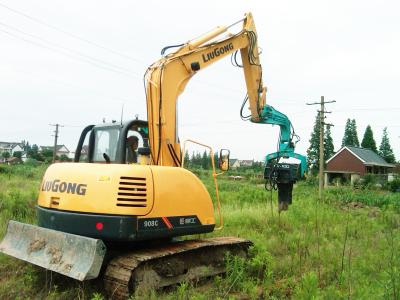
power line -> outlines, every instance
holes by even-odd
[[[121,67],[103,60],[99,59],[76,50],[68,48],[58,44],[49,41],[41,37],[23,31],[13,26],[0,22],[1,26],[9,28],[15,31],[34,38],[44,42],[54,47],[60,48],[73,53],[86,59],[88,59],[116,69],[122,70],[122,72],[133,73],[128,69],[124,67]],[[141,78],[142,76],[136,75]]]
[[[136,77],[138,75],[131,74],[113,69],[104,65],[101,65],[94,62],[90,60],[74,56],[64,52],[61,50],[52,48],[34,41],[29,40],[14,34],[6,30],[0,29],[0,32],[2,32],[6,34],[15,38],[34,45],[43,48],[63,55],[74,59],[77,60],[85,62],[102,69],[105,70],[109,71],[132,78],[132,75]]]
[[[47,84],[49,82],[55,82],[53,83],[63,85],[70,88],[85,90],[92,93],[95,95],[105,97],[109,100],[112,99],[117,100],[123,102],[128,102],[133,100],[113,95],[105,95],[102,91],[93,89],[86,86],[80,86],[64,80],[51,78],[47,78],[43,77],[44,81],[45,79]],[[29,75],[35,78],[37,78],[39,74],[33,72],[27,71],[18,70],[13,68],[11,72],[21,73],[25,75]]]
[[[27,14],[12,8],[0,2],[0,6],[24,17],[30,19],[30,20],[40,24],[48,27],[52,29],[63,33],[64,34],[73,38],[89,44],[93,46],[97,47],[114,54],[125,58],[133,61],[142,63],[141,61],[137,59],[125,54],[94,42],[82,37],[64,30],[60,28],[50,24],[35,17],[33,17]]]
[[[400,107],[388,107],[384,108],[381,107],[377,108],[350,108],[335,110],[338,112],[356,111],[387,111],[400,110]]]

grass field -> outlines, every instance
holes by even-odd
[[[225,228],[211,235],[232,235],[250,239],[254,243],[249,260],[227,257],[227,276],[217,277],[201,284],[184,283],[174,289],[158,293],[154,292],[136,298],[143,299],[301,299],[400,299],[400,194],[383,191],[355,190],[345,187],[327,189],[324,202],[317,201],[318,190],[309,182],[299,183],[294,190],[294,202],[288,212],[277,214],[276,193],[272,193],[272,207],[270,200],[271,194],[264,190],[262,183],[257,180],[231,181],[223,177],[219,181]],[[0,254],[0,299],[106,299],[100,281],[80,283]],[[35,224],[34,204],[44,167],[33,167],[20,166],[11,168],[0,168],[0,238],[4,235],[8,218]],[[214,195],[211,177],[201,174],[202,178],[209,190]]]

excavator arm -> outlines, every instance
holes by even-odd
[[[271,153],[267,155],[265,160],[267,164],[274,160],[279,160],[279,158],[289,158],[291,157],[300,160],[299,169],[300,167],[299,174],[300,178],[304,177],[307,169],[306,157],[300,154],[294,152],[296,143],[299,141],[299,137],[294,133],[293,127],[288,117],[284,114],[273,107],[269,105],[265,105],[262,110],[260,118],[256,123],[276,125],[280,126],[280,132],[278,146],[278,151]]]
[[[181,166],[181,149],[178,135],[177,112],[177,103],[179,95],[183,92],[190,79],[199,71],[209,66],[223,58],[239,50],[241,55],[251,114],[251,120],[256,122],[260,120],[260,115],[265,103],[266,90],[263,86],[262,77],[262,70],[259,58],[256,29],[251,13],[247,13],[239,22],[243,22],[243,29],[238,33],[229,35],[221,38],[221,35],[238,22],[226,27],[218,27],[202,36],[186,43],[174,52],[163,57],[148,68],[145,75],[146,94],[149,130],[149,137],[152,161],[154,165],[171,166]]]

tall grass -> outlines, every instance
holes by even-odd
[[[257,299],[399,299],[400,289],[400,216],[399,211],[400,193],[332,188],[326,190],[325,202],[317,203],[317,186],[300,182],[294,189],[293,202],[288,211],[278,214],[276,192],[272,193],[272,209],[270,205],[270,193],[265,191],[261,183],[256,184],[251,176],[243,181],[231,181],[221,176],[219,184],[225,228],[211,235],[238,236],[249,239],[254,243],[248,260],[227,256],[227,274],[213,279],[206,284],[183,283],[173,290],[158,292],[153,291],[142,297],[150,299],[223,299],[234,298]],[[98,283],[88,282],[83,285],[71,280],[53,279],[50,285],[49,274],[42,270],[0,254],[0,299],[31,298],[61,299],[82,298],[107,299]],[[4,234],[6,220],[17,219],[26,222],[35,222],[34,206],[43,168],[26,169],[22,168],[0,173],[0,235]],[[215,195],[212,177],[202,170],[199,174],[211,194]]]
[[[7,222],[11,219],[23,222],[31,223],[35,223],[35,211],[34,207],[36,203],[37,199],[40,182],[46,166],[36,167],[21,165],[12,166],[4,165],[0,165],[0,238],[4,235],[6,228]]]

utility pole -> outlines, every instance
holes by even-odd
[[[57,144],[59,129],[59,127],[63,127],[62,125],[58,124],[50,124],[50,126],[55,126],[55,130],[54,133],[55,133],[54,137],[55,137],[54,141],[53,158],[52,162],[54,163],[56,159]]]
[[[321,200],[323,199],[324,179],[324,165],[325,161],[324,154],[324,129],[325,125],[331,126],[335,126],[332,124],[326,123],[324,122],[325,118],[325,113],[330,113],[332,112],[325,111],[325,104],[328,103],[332,103],[336,102],[335,100],[327,101],[324,100],[324,96],[321,96],[321,102],[307,103],[307,105],[320,105],[320,110],[318,111],[319,115],[320,138],[320,146],[319,165],[319,199]]]

